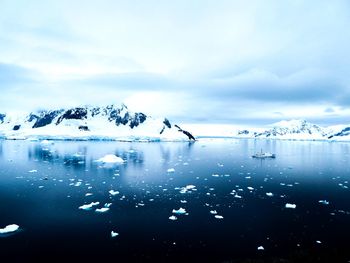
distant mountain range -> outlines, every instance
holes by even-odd
[[[152,117],[140,112],[131,112],[125,104],[119,106],[111,105],[102,107],[86,106],[64,109],[44,110],[23,115],[4,114],[0,113],[0,137],[7,139],[53,139],[76,140],[99,140],[108,139],[126,141],[180,141],[195,140],[195,137],[215,137],[219,136],[237,138],[272,139],[301,140],[323,140],[350,141],[350,125],[343,125],[324,127],[310,123],[304,120],[297,120],[281,121],[268,126],[267,128],[241,129],[233,128],[228,131],[228,127],[221,129],[209,125],[197,129],[191,128],[191,132],[182,129],[179,125],[171,123],[167,118],[160,119]],[[210,128],[211,128],[210,136],[206,136]]]
[[[326,127],[322,127],[318,125],[310,123],[304,120],[292,120],[288,121],[282,121],[269,126],[271,127],[264,129],[251,129],[253,130],[246,129],[242,130],[238,130],[235,136],[239,137],[250,138],[264,138],[277,139],[300,140],[335,140],[350,141],[350,126],[344,125],[332,126]]]
[[[161,119],[157,119],[140,112],[130,112],[125,104],[119,106],[111,105],[103,107],[84,106],[66,109],[45,110],[22,115],[0,114],[0,136],[7,139],[113,139],[130,141],[187,140],[195,140],[191,133],[185,130],[181,129],[179,125],[171,123],[167,118]]]

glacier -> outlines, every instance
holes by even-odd
[[[0,114],[0,138],[6,139],[29,140],[108,140],[148,142],[153,141],[183,141],[196,140],[193,135],[176,124],[172,124],[167,118],[154,118],[143,113],[130,111],[125,104],[119,106],[111,105],[101,107],[93,106],[83,106],[67,109],[43,110],[26,114]]]

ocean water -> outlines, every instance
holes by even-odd
[[[116,262],[290,262],[350,262],[350,193],[349,189],[350,173],[350,143],[345,143],[228,139],[200,140],[194,143],[175,142],[161,143],[89,142],[57,141],[48,143],[21,141],[0,141],[0,228],[13,224],[20,225],[20,230],[10,235],[0,235],[0,262],[69,262],[83,262],[88,260]],[[95,161],[108,154],[113,154],[126,160],[124,164],[106,164]],[[277,158],[261,160],[251,158],[252,154],[261,150],[275,153]],[[90,210],[79,209],[81,205],[100,202]],[[106,204],[111,204],[107,212],[99,213],[94,210],[102,208]],[[185,215],[172,212],[181,208],[185,209]],[[118,233],[117,237],[111,237],[111,231]],[[111,196],[110,190],[120,192]],[[286,208],[286,204],[291,204],[295,208]],[[169,220],[172,215],[177,220]]]

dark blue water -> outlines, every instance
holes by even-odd
[[[22,230],[12,235],[0,238],[0,248],[1,262],[75,261],[79,262],[95,259],[96,263],[108,258],[110,262],[165,262],[181,260],[185,262],[350,262],[350,192],[348,188],[350,177],[350,144],[345,143],[247,140],[213,140],[191,143],[129,143],[107,142],[55,142],[51,144],[21,141],[0,141],[0,229],[10,224],[18,224]],[[94,161],[108,154],[114,154],[126,160],[124,165],[104,165]],[[262,149],[276,153],[277,159],[256,160],[249,156]],[[176,215],[177,221],[169,220],[173,209],[186,209],[187,215]],[[78,207],[93,202],[101,203],[88,212]],[[101,208],[106,203],[112,203],[108,212],[96,213],[94,208]],[[181,188],[192,184],[196,188],[181,194]],[[297,204],[295,209],[284,208],[286,203]],[[119,191],[118,195],[110,195],[109,190]],[[111,238],[111,231],[119,233],[117,237]],[[319,203],[320,199],[328,201],[328,205]],[[215,218],[213,210],[224,219]],[[175,173],[166,172],[174,167]],[[265,250],[257,250],[260,245]]]

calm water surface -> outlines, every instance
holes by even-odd
[[[135,262],[151,261],[164,262],[181,260],[187,262],[350,262],[350,192],[348,188],[350,179],[350,144],[346,143],[251,140],[208,140],[191,143],[130,143],[108,142],[76,142],[58,141],[47,144],[23,141],[0,141],[0,229],[10,224],[18,224],[22,230],[12,235],[0,237],[0,252],[3,262],[36,262],[40,260],[68,262],[73,259],[77,262],[94,259],[98,262],[105,258],[112,262]],[[114,154],[123,158],[127,162],[119,165],[106,165],[95,161],[107,154]],[[261,160],[253,159],[249,156],[262,149],[276,153],[277,159]],[[101,202],[90,211],[79,209],[80,205]],[[110,210],[104,213],[97,213],[94,209],[103,207],[107,203],[111,203]],[[171,212],[180,208],[187,210],[185,215],[176,215]],[[295,209],[285,208],[286,203],[297,205]],[[195,185],[194,189],[183,190],[187,185]],[[119,233],[117,237],[111,238],[111,231]],[[116,195],[108,194],[110,190],[119,191]],[[178,218],[174,221],[169,219],[173,214]],[[213,210],[223,218],[216,218]],[[319,203],[325,199],[329,204]],[[265,250],[257,250],[260,245]],[[168,172],[172,168],[176,171]]]

